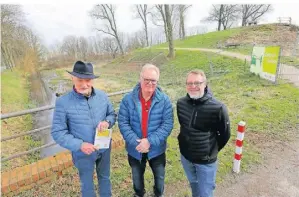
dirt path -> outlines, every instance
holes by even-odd
[[[297,130],[290,134],[290,139],[285,141],[279,140],[269,140],[263,144],[263,164],[252,167],[247,173],[229,174],[222,183],[217,185],[214,197],[299,197],[299,124]],[[281,65],[280,73],[280,77],[292,83],[299,88],[299,69],[295,67],[286,65]],[[250,56],[248,56],[241,54],[214,49],[196,48],[175,48],[181,50],[200,51],[213,52],[222,55],[250,61]]]
[[[287,141],[283,142],[278,140],[269,142],[264,151],[263,154],[264,159],[262,164],[251,168],[248,173],[232,174],[229,175],[222,184],[217,185],[215,193],[215,197],[299,197],[299,183],[298,179],[299,175],[299,140],[298,133],[292,142]]]

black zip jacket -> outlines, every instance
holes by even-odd
[[[195,100],[190,98],[188,94],[184,97],[180,98],[177,103],[177,112],[178,118],[180,125],[180,132],[178,136],[179,145],[181,154],[187,159],[193,163],[204,164],[212,163],[216,161],[218,152],[225,146],[228,141],[230,137],[230,125],[229,118],[226,106],[222,103],[213,98],[212,94],[208,90],[206,87],[204,96],[202,98]]]

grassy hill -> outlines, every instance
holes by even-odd
[[[299,27],[292,25],[290,26],[282,24],[264,24],[266,25],[261,25],[245,27],[239,27],[217,32],[212,32],[204,34],[187,37],[185,40],[178,40],[174,41],[175,47],[188,48],[219,48],[224,50],[233,51],[247,55],[251,55],[252,49],[254,45],[259,46],[270,46],[277,45],[281,46],[282,50],[282,55],[281,62],[291,65],[299,66],[299,50],[297,50],[297,54],[295,58],[293,51],[297,37],[297,31],[299,31]],[[237,47],[227,48],[225,46],[226,43],[230,43],[241,44]],[[168,42],[160,45],[155,46],[154,48],[168,47]]]

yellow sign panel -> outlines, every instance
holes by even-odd
[[[273,47],[266,47],[265,49],[263,63],[263,72],[268,73],[274,75],[276,75],[277,69],[278,60],[279,56],[280,48],[279,46],[275,46]]]
[[[254,47],[252,52],[251,61],[251,65],[250,70],[251,72],[256,74],[263,78],[267,79],[271,81],[276,82],[279,60],[280,51],[280,47],[278,46],[271,46],[267,47]]]

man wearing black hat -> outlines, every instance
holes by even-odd
[[[95,132],[97,128],[101,130],[112,127],[115,123],[116,117],[113,107],[105,92],[93,88],[93,79],[97,78],[93,72],[93,67],[91,63],[85,63],[81,61],[77,61],[75,64],[72,72],[67,71],[72,75],[73,86],[73,90],[57,99],[53,119],[52,131],[51,133],[54,140],[61,146],[71,151],[74,164],[78,170],[80,178],[82,197],[95,197],[96,195],[94,189],[93,175],[95,166],[99,185],[99,191],[100,197],[111,197],[110,166],[110,158],[111,146],[107,149],[97,149],[94,145]]]

